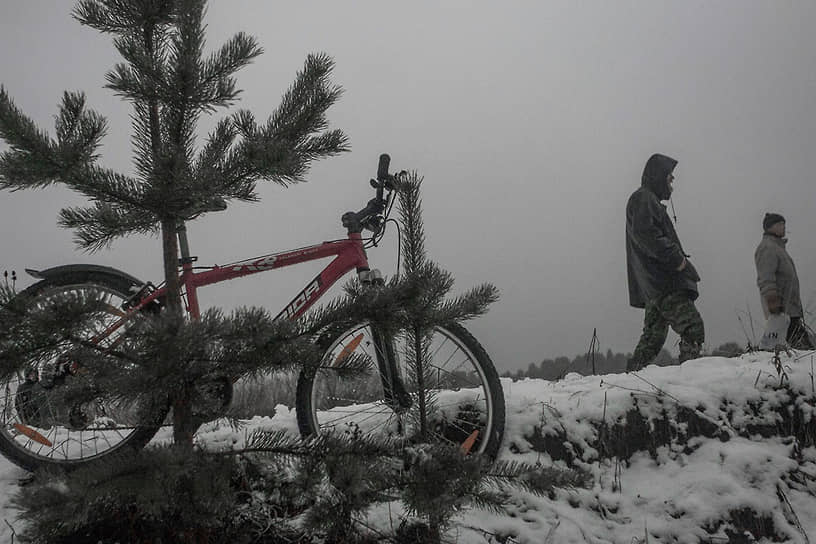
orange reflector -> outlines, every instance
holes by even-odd
[[[13,424],[13,426],[17,431],[35,441],[46,446],[51,447],[54,445],[50,441],[38,432],[29,427],[18,423]]]
[[[469,436],[462,444],[459,450],[465,455],[469,454],[479,434],[479,430],[477,429],[472,432]]]
[[[335,360],[333,366],[336,366],[340,364],[352,354],[357,348],[360,344],[364,335],[361,333],[354,338],[349,344],[345,346]]]
[[[127,315],[125,312],[120,309],[115,307],[115,306],[109,304],[105,304],[104,306],[106,311],[118,317],[126,317]]]

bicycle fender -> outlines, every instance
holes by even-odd
[[[144,282],[120,270],[105,266],[89,264],[73,264],[71,265],[63,265],[50,268],[43,270],[25,269],[26,273],[37,279],[47,279],[68,273],[85,272],[92,272],[110,275],[123,279],[133,285],[142,286]]]

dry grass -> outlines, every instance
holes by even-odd
[[[233,398],[228,410],[228,415],[240,419],[246,419],[256,416],[274,416],[276,406],[281,404],[291,408],[295,407],[295,402],[298,374],[295,372],[283,373],[279,372],[253,379],[241,380],[234,385]]]

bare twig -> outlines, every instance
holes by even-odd
[[[482,528],[468,525],[462,525],[463,528],[469,529],[478,532],[482,533],[483,536],[490,537],[497,539],[501,538],[501,541],[507,543],[519,543],[520,541],[516,540],[513,536],[507,535],[500,535]]]
[[[779,387],[781,387],[788,378],[787,374],[781,360],[779,347],[777,347],[771,360],[777,372],[780,379]]]
[[[14,539],[16,535],[16,532],[11,524],[9,523],[7,519],[4,519],[4,523],[8,526],[11,531],[11,544],[14,544]]]
[[[777,493],[782,502],[783,512],[788,519],[796,528],[800,533],[804,539],[805,544],[811,544],[807,534],[802,525],[793,507],[783,489],[781,482],[777,482]]]
[[[747,345],[746,347],[749,352],[755,351],[756,345],[757,345],[755,340],[756,336],[754,328],[752,315],[749,307],[746,303],[747,310],[744,312],[747,316],[749,322],[749,326],[751,331],[750,337],[740,316],[740,312],[737,312],[737,317],[740,324],[743,330],[746,340]]]
[[[607,386],[620,389],[647,396],[651,396],[657,398],[661,397],[659,394],[652,392],[640,389],[627,387],[612,383],[607,381],[601,380],[600,386]],[[628,374],[636,374],[631,372]]]
[[[396,542],[395,539],[378,530],[359,519],[352,519],[353,522],[367,529],[373,533],[377,535],[377,537],[385,540],[379,540],[382,541],[392,542]]]
[[[664,395],[672,399],[680,405],[679,399],[669,394],[644,378],[636,373],[635,372],[634,376],[639,379],[643,381],[649,385],[657,392],[662,396]]]
[[[615,457],[615,464],[613,480],[613,491],[618,491],[616,492],[622,493],[622,483],[621,476],[622,472],[620,459],[617,457]]]
[[[554,525],[550,528],[544,540],[544,544],[549,544],[554,541],[552,540],[554,536],[555,532],[560,525],[561,524],[561,520],[560,519],[556,519],[556,521]]]

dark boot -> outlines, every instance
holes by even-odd
[[[687,341],[681,340],[679,344],[680,351],[679,356],[679,362],[682,363],[688,360],[697,358],[700,356],[702,345],[701,343]]]
[[[629,358],[631,359],[627,359],[626,372],[635,372],[640,370],[644,365],[638,362],[633,358]]]

